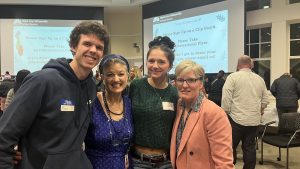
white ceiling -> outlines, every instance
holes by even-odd
[[[153,2],[158,1],[160,0],[0,0],[0,5],[48,5],[68,6],[84,6],[103,7],[112,7],[139,6]]]

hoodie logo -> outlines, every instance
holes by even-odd
[[[88,100],[87,103],[89,105],[93,102],[90,100]]]
[[[66,111],[73,111],[74,113],[75,108],[74,103],[70,100],[61,99],[60,102],[61,107],[60,105],[60,107],[61,111],[65,112]]]

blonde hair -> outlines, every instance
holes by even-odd
[[[138,66],[134,66],[130,69],[133,69],[133,70],[135,77],[133,78],[142,78],[142,74],[141,70]],[[132,70],[130,70],[130,71],[131,71]]]
[[[176,77],[181,75],[182,74],[186,73],[190,71],[193,71],[197,77],[198,78],[202,77],[201,78],[200,80],[202,81],[204,80],[205,72],[204,68],[199,64],[196,63],[196,62],[189,60],[186,60],[182,61],[176,66],[175,71],[175,75]]]

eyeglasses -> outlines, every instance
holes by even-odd
[[[198,81],[196,80],[200,80],[201,76],[200,78],[191,78],[185,79],[181,78],[175,79],[176,84],[179,85],[183,85],[185,81],[188,85],[193,85]]]

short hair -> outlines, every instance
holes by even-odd
[[[106,54],[108,53],[109,37],[107,29],[100,23],[96,21],[84,21],[80,23],[79,23],[72,31],[69,38],[69,46],[72,48],[76,48],[80,40],[81,35],[94,35],[100,40],[104,42],[104,49],[103,53]]]
[[[221,70],[218,72],[221,76],[222,77],[223,77],[225,73],[223,70]]]
[[[174,46],[175,48],[175,43],[167,36],[156,36],[151,42],[150,41],[148,45],[149,47],[149,51],[147,53],[147,60],[152,50],[157,49],[158,49],[162,50],[165,54],[166,55],[171,67],[173,66],[173,63],[175,58],[174,51],[175,53]]]
[[[239,57],[238,60],[238,65],[246,65],[251,66],[248,68],[251,68],[252,63],[250,62],[252,62],[250,57],[246,55],[243,55]]]
[[[104,74],[104,73],[106,69],[114,64],[119,63],[126,66],[126,72],[129,73],[129,69],[130,69],[128,61],[123,56],[114,54],[111,54],[104,56],[99,65],[99,70],[100,74]]]
[[[205,71],[203,67],[199,64],[198,64],[195,62],[191,60],[186,60],[182,61],[176,66],[175,71],[175,76],[177,77],[181,75],[182,74],[186,73],[190,71],[193,71],[197,77],[198,79],[199,77],[202,82],[205,78]]]

